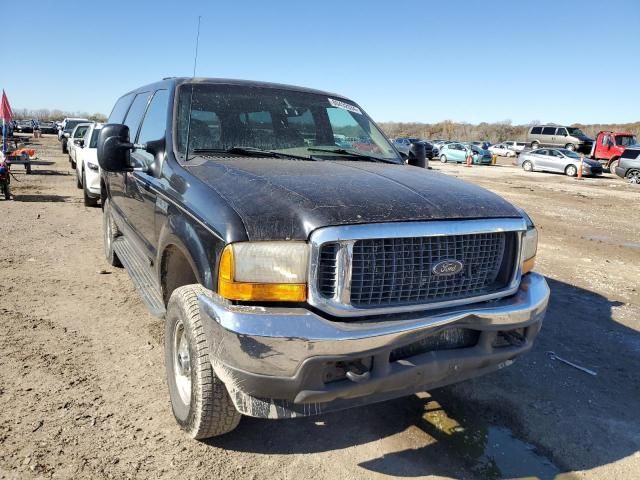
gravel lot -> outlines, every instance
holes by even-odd
[[[34,144],[41,162],[28,177],[21,166],[15,166],[14,201],[0,203],[0,478],[164,478],[343,479],[409,477],[493,478],[534,476],[549,478],[640,478],[640,235],[639,189],[609,175],[580,181],[560,175],[523,172],[502,159],[499,166],[470,168],[433,162],[433,168],[487,187],[527,210],[540,229],[537,270],[547,276],[553,294],[549,311],[535,350],[505,370],[458,385],[378,405],[316,417],[278,422],[246,418],[233,434],[203,443],[185,438],[172,419],[165,382],[162,347],[162,323],[147,313],[125,271],[112,268],[102,258],[101,209],[84,207],[71,169],[54,136],[47,136]],[[596,377],[548,357],[548,351],[598,373]]]

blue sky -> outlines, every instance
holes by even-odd
[[[1,7],[5,50],[0,80],[14,108],[53,108],[108,113],[119,94],[166,76],[191,76],[197,16],[202,15],[198,76],[228,77],[281,82],[338,92],[355,100],[377,121],[490,121],[581,123],[631,122],[640,120],[640,75],[638,22],[640,1],[456,1],[290,1],[194,1],[139,0],[79,3],[76,9],[69,2],[33,0],[27,3],[5,1]]]

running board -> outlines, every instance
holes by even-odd
[[[114,240],[113,244],[113,248],[119,259],[126,269],[143,301],[153,315],[159,318],[163,318],[166,312],[160,289],[155,279],[152,271],[143,258],[133,246],[129,240],[122,235]]]

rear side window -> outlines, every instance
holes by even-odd
[[[625,149],[625,150],[621,156],[621,158],[631,159],[635,159],[640,154],[640,150],[630,149]]]
[[[120,98],[116,103],[108,119],[108,123],[122,123],[130,105],[132,100],[133,94],[129,94]]]
[[[542,130],[542,127],[533,127],[530,133],[533,134],[541,134]]]
[[[566,135],[567,133],[566,129],[564,128],[558,128],[556,132],[556,135]]]
[[[545,135],[554,135],[556,130],[554,127],[544,127],[542,130],[542,134]]]
[[[137,94],[125,118],[124,122],[129,128],[130,138],[133,142],[136,137],[139,127],[147,106],[150,94],[149,91]]]

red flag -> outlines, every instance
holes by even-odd
[[[8,100],[5,91],[3,90],[2,98],[0,108],[0,119],[7,121],[12,121],[13,114]]]

